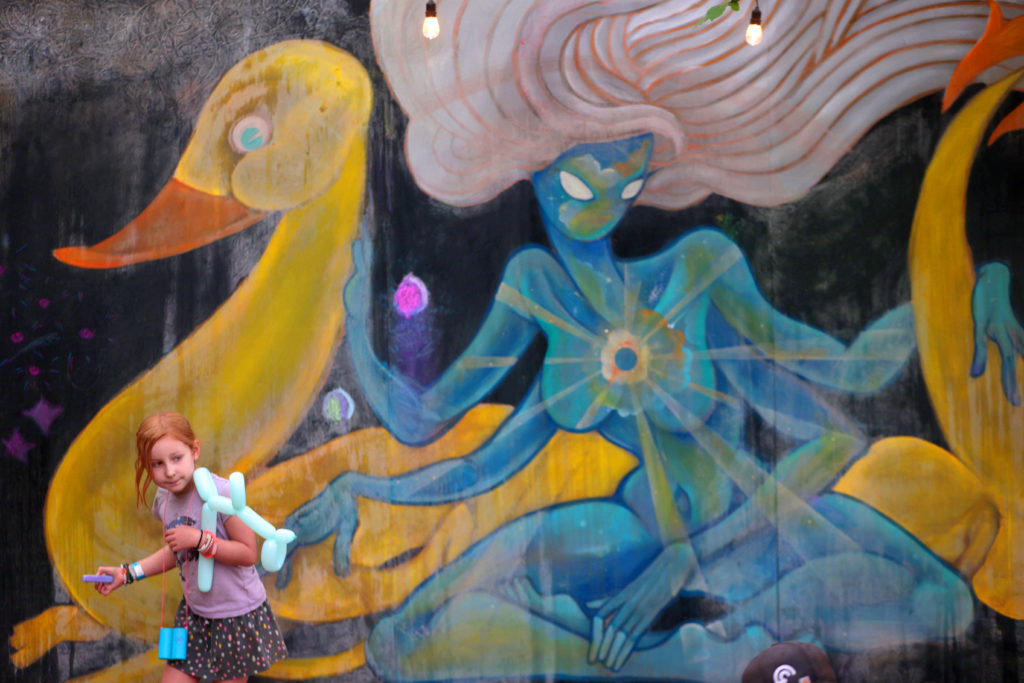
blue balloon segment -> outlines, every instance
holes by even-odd
[[[296,538],[292,530],[276,528],[245,504],[246,500],[244,476],[239,472],[232,473],[229,477],[231,497],[219,495],[208,468],[197,468],[194,474],[197,492],[204,501],[201,526],[203,530],[216,534],[217,514],[235,515],[258,535],[266,539],[261,552],[261,563],[266,570],[272,572],[278,571],[283,565],[288,544]],[[198,587],[203,592],[208,592],[212,588],[214,558],[199,557],[198,566]]]
[[[239,518],[256,533],[266,539],[273,539],[276,531],[274,526],[267,522],[250,507],[246,507],[245,509],[238,513]]]
[[[283,564],[284,557],[284,553],[278,551],[281,547],[276,540],[271,539],[265,542],[261,550],[261,562],[265,569],[269,571],[276,571],[280,569]]]
[[[246,499],[244,475],[238,471],[230,475],[229,478],[231,501],[233,508],[236,510],[244,509],[246,506]]]
[[[205,504],[218,512],[227,515],[231,515],[236,514],[236,509],[233,505],[232,500],[224,496],[217,495],[210,498]]]
[[[207,501],[212,497],[217,495],[217,491],[212,478],[211,474],[207,468],[202,467],[195,470],[193,477],[197,491],[202,500]]]
[[[202,509],[202,529],[213,532],[216,528],[217,515],[217,511],[209,505],[204,505]]]
[[[198,561],[197,578],[198,588],[203,592],[208,592],[212,586],[214,559],[200,556]],[[208,502],[203,505],[202,512],[202,529],[209,532],[216,534],[217,510]]]
[[[200,556],[198,561],[197,580],[198,586],[201,592],[208,592],[212,588],[213,570],[214,563],[213,558],[208,558]]]

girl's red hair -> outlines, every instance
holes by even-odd
[[[151,454],[154,444],[162,438],[169,436],[185,444],[194,450],[197,444],[197,440],[188,419],[179,413],[172,411],[164,411],[147,416],[139,426],[136,437],[138,454],[135,465],[135,477],[137,493],[137,504],[145,504],[145,495],[152,481],[151,466]]]

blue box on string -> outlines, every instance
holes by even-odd
[[[187,646],[187,629],[180,627],[176,628],[162,627],[160,631],[158,646],[158,658],[168,660],[182,660],[186,659]]]

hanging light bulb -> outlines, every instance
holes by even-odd
[[[434,39],[440,34],[440,27],[437,17],[436,4],[433,0],[429,0],[426,4],[426,9],[425,16],[422,27],[422,35],[428,39]]]
[[[761,23],[761,10],[756,2],[755,7],[752,12],[750,23],[747,28],[745,38],[747,44],[754,46],[758,45],[762,40],[763,34]]]

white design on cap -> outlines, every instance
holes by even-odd
[[[790,680],[791,676],[795,675],[796,671],[793,666],[786,664],[782,664],[775,669],[773,673],[773,683],[786,683]]]

